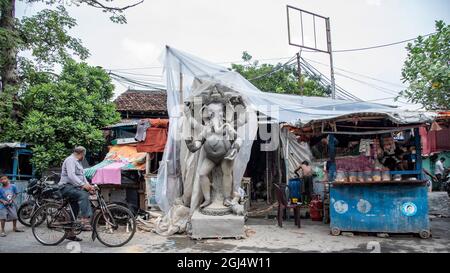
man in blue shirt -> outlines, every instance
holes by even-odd
[[[0,222],[1,224],[0,237],[6,237],[5,228],[6,221],[13,221],[13,232],[22,232],[24,231],[17,228],[17,207],[14,201],[18,194],[18,189],[17,191],[16,185],[10,183],[8,178],[5,176],[0,177],[0,185]]]

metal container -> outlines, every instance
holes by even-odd
[[[417,233],[423,238],[428,238],[430,235],[430,227],[428,213],[428,202],[427,187],[426,183],[416,181],[397,184],[384,183],[372,184],[347,184],[333,185],[330,190],[330,213],[331,221],[330,226],[333,235],[338,235],[342,231],[376,232],[393,233]]]

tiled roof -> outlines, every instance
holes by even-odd
[[[114,101],[116,105],[116,109],[119,111],[138,112],[163,112],[167,111],[167,98],[166,91],[154,90],[127,90],[127,91],[118,96]]]

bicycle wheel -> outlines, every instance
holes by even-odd
[[[31,219],[34,208],[36,204],[34,201],[27,201],[20,206],[17,212],[19,222],[23,225],[29,227],[31,226]]]
[[[96,236],[101,243],[109,247],[119,247],[124,245],[130,241],[133,237],[135,233],[136,229],[136,222],[134,217],[132,213],[129,209],[122,206],[112,204],[107,207],[109,212],[103,213],[98,213],[95,218],[93,227],[96,234]]]
[[[57,245],[65,239],[67,235],[66,231],[68,226],[71,222],[71,218],[70,215],[65,208],[61,207],[61,205],[54,203],[47,203],[40,207],[34,214],[31,219],[32,232],[37,241],[44,245]]]

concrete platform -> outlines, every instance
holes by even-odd
[[[191,221],[192,231],[191,238],[195,239],[218,238],[218,239],[225,238],[233,238],[240,239],[245,236],[244,225],[245,221],[244,216],[239,216],[231,214],[221,216],[217,216],[205,215],[197,211],[192,215]]]

